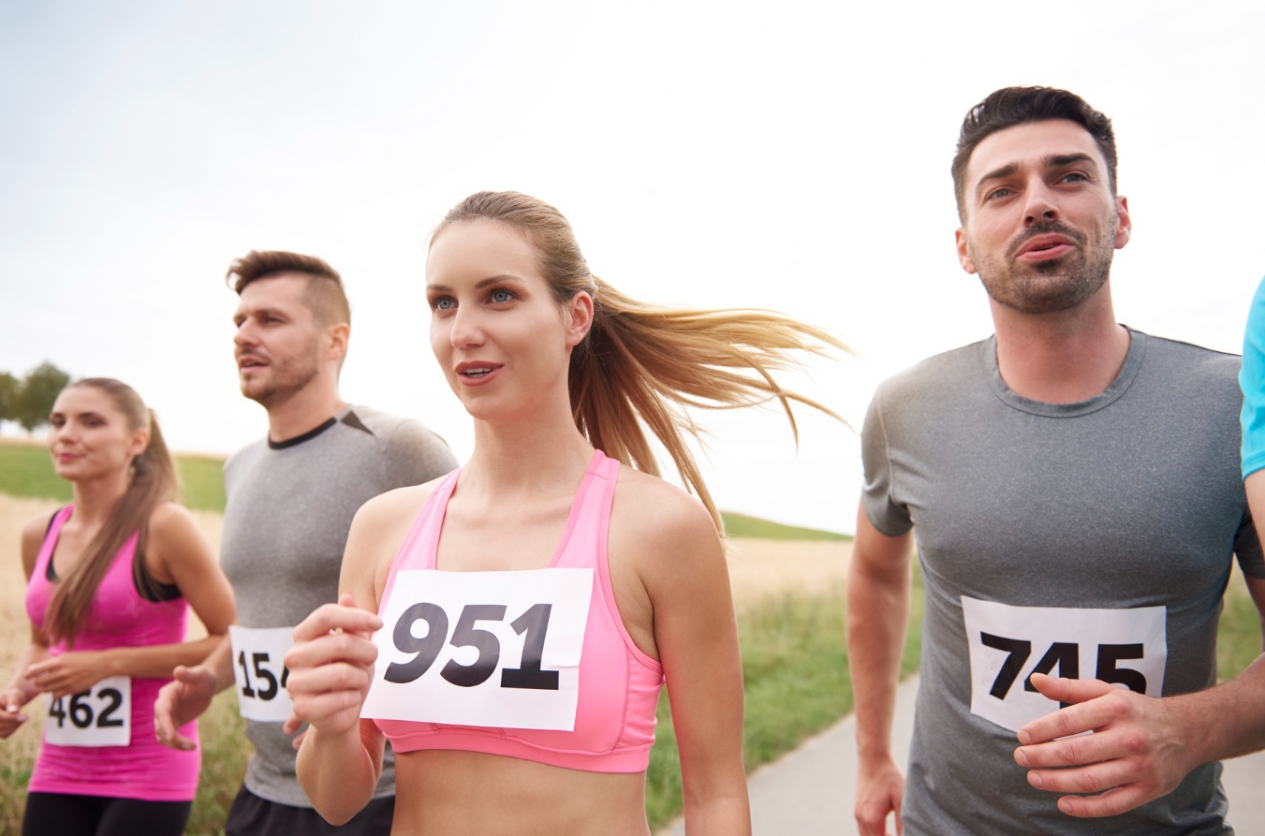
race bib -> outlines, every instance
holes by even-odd
[[[374,678],[360,716],[368,718],[525,729],[573,730],[578,700],[579,668],[593,584],[593,569],[555,568],[525,571],[460,572],[406,570],[398,572],[383,614],[384,626],[372,638],[379,651]]]
[[[44,741],[55,745],[86,747],[129,746],[131,741],[131,679],[126,676],[114,676],[102,680],[87,690],[55,699],[46,694],[47,714],[44,729]]]
[[[1162,606],[1127,609],[1094,609],[1013,606],[961,596],[969,650],[971,681],[971,713],[1016,732],[1030,721],[1059,709],[1059,704],[1042,696],[1028,680],[1033,672],[1066,678],[1102,680],[1154,698],[1161,696],[1166,662],[1166,608]]]
[[[293,627],[258,629],[234,625],[229,627],[234,663],[234,674],[236,682],[241,716],[248,719],[265,722],[283,722],[291,716],[292,703],[286,688],[288,672],[284,665],[284,655],[293,644]]]

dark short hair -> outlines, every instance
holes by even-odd
[[[970,157],[978,144],[993,133],[1024,123],[1062,119],[1078,123],[1094,138],[1106,161],[1110,191],[1115,195],[1117,159],[1114,136],[1110,119],[1073,93],[1061,89],[1036,86],[1002,88],[992,93],[970,110],[963,121],[952,168],[959,218],[965,219],[965,174]]]
[[[284,251],[253,251],[231,263],[225,278],[239,296],[249,284],[259,280],[289,273],[303,274],[309,278],[305,301],[321,323],[327,325],[342,322],[350,323],[350,308],[340,276],[328,263],[317,257]]]

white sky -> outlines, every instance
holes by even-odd
[[[957,265],[952,242],[956,219],[948,169],[962,115],[991,90],[1013,83],[1071,88],[1113,118],[1135,232],[1112,272],[1119,318],[1149,332],[1237,352],[1252,292],[1265,270],[1259,244],[1265,224],[1263,3],[1067,2],[1054,5],[974,2],[912,4],[485,2],[0,2],[0,369],[22,374],[46,358],[76,376],[113,375],[133,384],[157,411],[175,448],[228,453],[265,432],[264,412],[238,395],[230,343],[235,296],[221,282],[229,261],[255,247],[317,253],[343,273],[354,308],[352,349],[342,377],[345,398],[424,420],[465,457],[472,447],[469,420],[447,388],[429,352],[422,277],[426,236],[448,207],[476,189],[516,189],[547,199],[570,217],[593,270],[632,296],[665,304],[773,307],[832,330],[858,351],[856,362],[815,365],[806,387],[858,426],[879,380],[926,356],[991,334],[984,292]],[[859,441],[847,428],[805,413],[798,456],[784,422],[772,414],[702,415],[712,430],[709,484],[722,507],[793,523],[851,532],[860,482]]]

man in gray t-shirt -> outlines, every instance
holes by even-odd
[[[242,393],[267,408],[269,435],[236,453],[225,465],[226,504],[220,558],[236,595],[239,624],[231,629],[231,638],[198,667],[176,670],[176,681],[163,690],[155,709],[158,737],[170,745],[189,745],[174,729],[202,712],[215,692],[234,685],[253,749],[243,786],[229,812],[225,836],[284,836],[292,833],[389,834],[394,800],[394,775],[390,752],[373,801],[348,823],[335,829],[314,812],[295,775],[297,737],[284,734],[283,724],[290,714],[283,659],[295,626],[319,606],[336,600],[343,551],[352,519],[362,503],[388,490],[428,482],[457,466],[445,443],[419,423],[341,401],[337,377],[348,345],[350,313],[338,274],[320,259],[284,252],[253,252],[230,268],[241,301],[236,316],[235,351]]]
[[[1070,92],[1012,87],[991,95],[967,115],[953,168],[961,218],[957,249],[964,269],[979,275],[988,293],[997,334],[985,341],[936,356],[882,384],[871,404],[862,435],[866,478],[848,589],[849,648],[856,700],[859,762],[856,815],[862,836],[882,835],[888,815],[896,812],[910,836],[985,836],[989,834],[1230,834],[1217,759],[1265,747],[1265,720],[1251,702],[1265,698],[1265,670],[1252,670],[1216,688],[1216,627],[1234,553],[1257,600],[1265,602],[1265,568],[1238,472],[1238,358],[1132,331],[1115,322],[1108,279],[1113,250],[1127,244],[1131,230],[1127,201],[1115,194],[1115,151],[1109,121]],[[891,719],[908,599],[910,546],[916,536],[926,595],[920,687],[907,780],[890,756]]]

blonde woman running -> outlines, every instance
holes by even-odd
[[[638,304],[591,275],[566,220],[550,205],[518,193],[478,193],[451,210],[432,238],[426,271],[433,349],[450,385],[475,422],[475,451],[465,467],[437,481],[385,494],[364,505],[353,524],[342,568],[340,604],[321,607],[296,629],[296,645],[287,656],[295,718],[312,724],[298,756],[298,776],[316,809],[331,822],[343,822],[368,802],[388,739],[396,753],[397,797],[393,834],[647,835],[643,790],[660,689],[666,679],[680,752],[687,830],[692,834],[743,834],[751,829],[742,754],[743,683],[719,517],[683,438],[695,430],[679,406],[742,406],[775,399],[808,401],[780,389],[771,376],[796,349],[818,352],[838,342],[820,331],[775,314],[743,311],[674,311]],[[701,502],[660,479],[642,421],[651,428]]]
[[[21,554],[28,583],[25,601],[33,636],[11,681],[0,694],[0,737],[9,737],[26,719],[20,708],[42,692],[51,699],[43,742],[31,779],[22,833],[67,836],[177,836],[184,830],[198,783],[200,750],[176,751],[159,744],[154,732],[154,699],[176,665],[195,665],[218,643],[235,617],[232,593],[206,540],[186,510],[175,504],[175,470],[154,417],[131,387],[109,378],[88,378],[73,384],[60,393],[51,412],[48,442],[56,473],[73,484],[73,503],[52,516],[35,518],[23,529]],[[184,641],[190,606],[207,627],[206,639]],[[196,723],[190,722],[181,732],[196,741]]]

